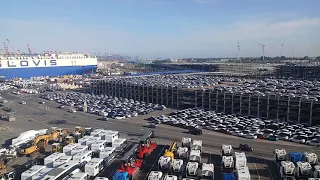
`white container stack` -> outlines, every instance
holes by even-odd
[[[78,172],[74,174],[67,180],[88,180],[88,174],[83,172]]]
[[[54,167],[53,166],[53,162],[55,161],[64,155],[64,153],[60,153],[56,152],[57,153],[54,153],[49,156],[45,158],[44,159],[44,165],[50,168]]]
[[[89,151],[84,151],[74,155],[72,159],[73,160],[79,162],[79,163],[88,162],[92,159],[92,151],[88,150]]]
[[[103,139],[96,141],[95,143],[91,144],[91,150],[94,152],[98,152],[98,153],[103,150],[105,149],[107,141],[105,140],[101,140]]]
[[[72,156],[78,153],[83,152],[89,149],[88,146],[84,145],[78,145],[76,148],[72,149],[70,155],[71,153],[71,157]]]
[[[104,160],[100,158],[94,158],[90,160],[85,166],[85,171],[89,176],[94,177],[100,173],[102,171],[104,167]]]
[[[115,148],[122,146],[126,141],[126,139],[124,138],[117,138],[119,139],[115,139],[112,143],[112,147],[116,147]]]
[[[101,158],[105,160],[107,162],[108,162],[115,157],[115,153],[116,149],[115,147],[107,147],[99,153],[99,158]]]
[[[95,137],[99,136],[99,135],[102,131],[106,131],[103,129],[97,129],[93,130],[90,134],[91,136],[95,136]]]
[[[103,133],[105,133],[104,135],[104,139],[107,140],[107,143],[112,143],[117,139],[119,138],[119,132],[117,131],[107,130]]]
[[[86,145],[86,141],[93,137],[94,136],[83,136],[82,138],[78,139],[78,144],[85,145]]]
[[[48,174],[56,168],[45,168],[43,169],[35,174],[36,175],[32,176],[32,180],[37,180],[41,179],[47,175]]]
[[[63,153],[64,153],[69,156],[71,156],[71,151],[76,148],[79,144],[77,143],[72,143],[74,144],[70,144],[64,147],[63,148]]]
[[[53,162],[53,166],[54,168],[59,166],[65,163],[66,163],[72,159],[72,156],[63,155],[63,156],[60,157],[60,158]]]
[[[86,145],[90,147],[88,148],[91,148],[91,144],[92,144],[101,139],[101,137],[93,137],[91,138],[86,141]]]
[[[21,174],[21,180],[32,180],[32,176],[33,176],[40,171],[45,168],[47,167],[45,166],[40,165],[37,165],[33,166],[29,169],[25,171]]]

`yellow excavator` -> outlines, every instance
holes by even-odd
[[[44,149],[48,144],[49,141],[51,140],[55,140],[59,138],[60,133],[57,131],[54,130],[49,133],[50,134],[41,135],[37,137],[30,143],[23,144],[19,149],[19,154],[22,155],[31,155],[36,152],[42,148]]]
[[[176,148],[177,150],[177,144],[178,143],[174,142],[170,145],[169,149],[166,149],[163,156],[170,157],[172,161],[174,159]]]

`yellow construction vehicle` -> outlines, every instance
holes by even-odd
[[[68,136],[64,137],[63,143],[65,144],[63,145],[67,145],[70,144],[75,143],[75,138],[72,136]]]
[[[169,149],[166,149],[163,156],[170,157],[173,161],[175,154],[175,152],[177,147],[177,143],[175,142],[174,142],[170,145]]]
[[[6,167],[7,161],[7,159],[1,157],[0,162],[0,176],[3,176],[5,174],[7,166]]]
[[[76,126],[75,129],[75,133],[81,133],[83,135],[90,135],[91,131],[92,133],[92,129],[93,128],[89,127],[84,128],[80,126]]]
[[[53,152],[61,152],[62,151],[61,144],[59,143],[54,143],[51,145],[52,151]]]
[[[36,152],[41,149],[44,149],[47,144],[48,146],[48,142],[51,140],[55,140],[58,139],[59,135],[59,132],[55,131],[51,131],[51,133],[45,135],[41,135],[37,137],[32,141],[34,142],[23,144],[19,149],[19,154],[22,155],[31,155],[31,154]]]

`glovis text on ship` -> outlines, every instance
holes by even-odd
[[[31,67],[46,66],[57,66],[57,60],[49,60],[43,59],[39,59],[37,60],[4,60],[0,61],[0,67],[1,67],[5,66],[10,68],[11,67],[13,68],[18,66],[23,67],[28,67],[33,66]]]

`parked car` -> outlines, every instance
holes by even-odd
[[[246,151],[251,151],[252,153],[253,150],[254,149],[247,144],[240,144],[239,146],[239,150]]]
[[[197,135],[202,135],[202,130],[197,128],[190,128],[189,131],[190,134]]]

